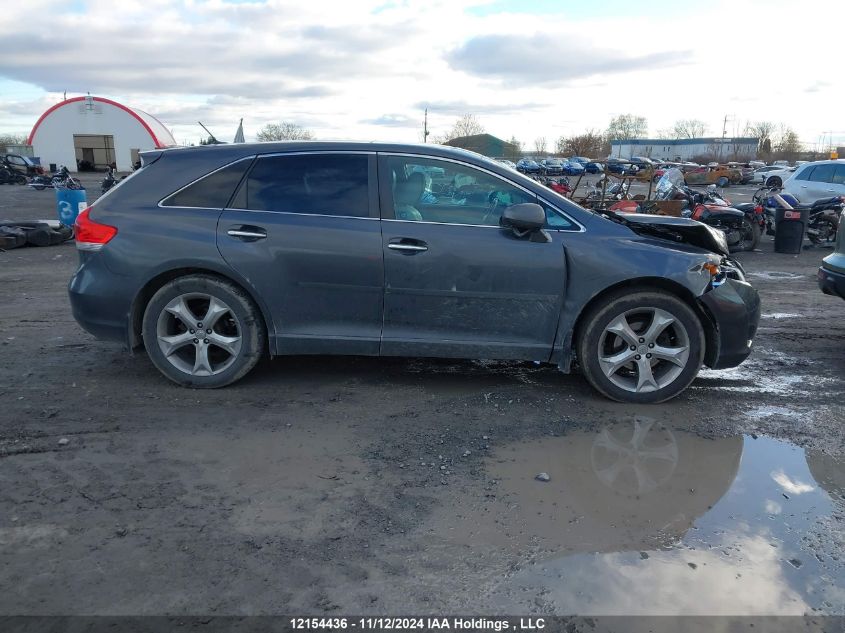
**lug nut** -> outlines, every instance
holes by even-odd
[[[638,353],[635,357],[635,360],[641,360],[641,357]]]
[[[198,323],[197,324],[197,328],[201,329],[203,326],[204,325],[200,322]]]
[[[654,348],[655,344],[654,346],[654,343],[651,343],[647,346],[650,348]]]
[[[195,332],[195,330],[193,329],[191,329],[189,330],[190,334],[194,334]]]
[[[210,329],[206,329],[206,333],[208,334],[212,334],[212,329],[208,328]]]
[[[634,345],[630,346],[630,350],[633,351],[637,350],[636,349],[636,346],[632,346]]]
[[[653,354],[650,353],[646,354],[646,358],[650,359],[651,357],[652,359],[652,355]]]
[[[643,338],[639,338],[639,342],[642,343],[646,342],[645,341],[645,339]]]
[[[198,344],[199,342],[200,341],[196,338],[194,338],[193,341],[194,344]]]

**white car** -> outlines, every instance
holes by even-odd
[[[779,187],[792,175],[795,169],[794,167],[785,167],[781,165],[774,165],[759,168],[754,172],[751,183],[763,183],[768,186]]]
[[[796,197],[803,203],[808,204],[817,200],[837,196],[845,196],[845,159],[838,160],[827,160],[808,163],[797,168],[795,172],[784,184],[784,191]]]

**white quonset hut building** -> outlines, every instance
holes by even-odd
[[[95,168],[102,169],[114,164],[119,171],[130,171],[137,160],[139,152],[176,145],[174,138],[168,129],[155,117],[138,109],[131,108],[106,98],[85,96],[65,100],[48,109],[36,122],[28,138],[28,144],[32,146],[34,156],[39,157],[43,167],[65,165],[73,172],[85,161]]]
[[[684,161],[699,157],[708,157],[714,160],[733,161],[746,161],[756,158],[759,139],[746,137],[711,137],[707,138],[675,139],[645,139],[611,140],[611,157],[627,159],[633,156],[641,156],[668,161],[679,160]]]

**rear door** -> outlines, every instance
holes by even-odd
[[[499,228],[499,219],[504,208],[512,204],[537,201],[534,194],[490,172],[456,161],[415,156],[380,154],[379,168],[385,271],[384,320],[381,354],[402,355],[549,360],[560,314],[566,276],[565,255],[562,241],[555,233],[547,243],[517,238],[512,231]]]
[[[380,223],[378,216],[375,154],[360,152],[311,152],[259,156],[235,196],[230,207],[223,211],[218,226],[218,246],[225,260],[256,288],[272,313],[276,334],[274,350],[280,354],[314,353],[378,355],[382,321],[383,269]]]
[[[800,192],[799,197],[802,203],[810,204],[816,200],[824,198],[828,198],[836,195],[833,183],[834,174],[837,165],[830,163],[814,166],[807,180],[801,181],[799,190]]]

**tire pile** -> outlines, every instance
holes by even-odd
[[[22,222],[0,221],[0,250],[8,250],[24,246],[51,246],[59,244],[73,238],[73,228],[62,225],[56,228],[45,222]]]

